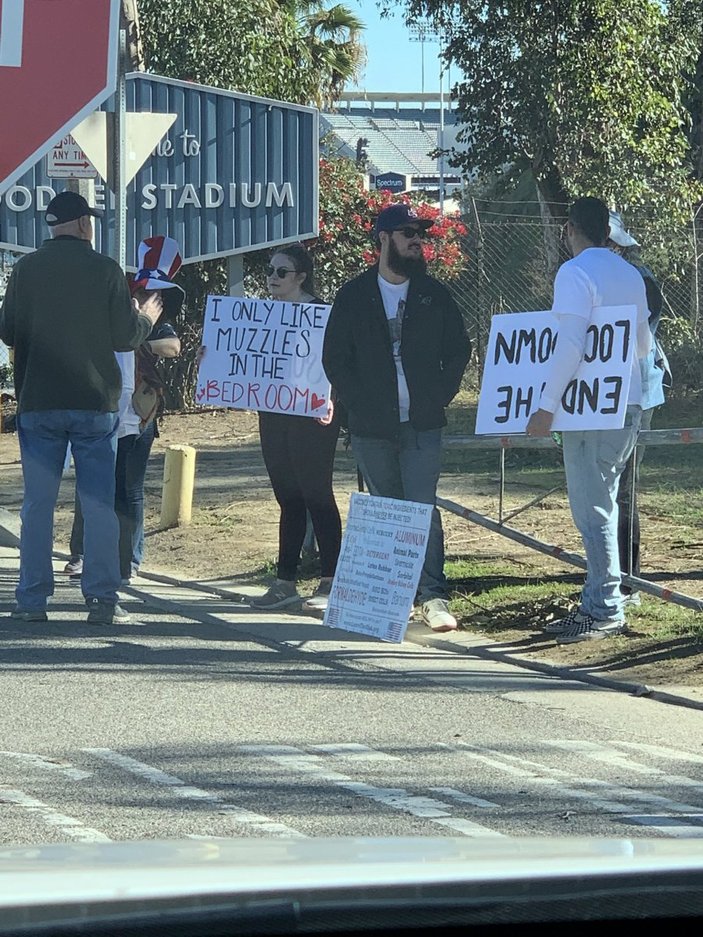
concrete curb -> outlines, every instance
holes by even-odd
[[[465,655],[471,654],[483,660],[492,660],[566,680],[574,681],[664,703],[703,711],[703,701],[673,693],[643,684],[605,677],[589,672],[534,659],[526,660],[501,650],[499,643],[482,637],[480,644],[470,632],[458,632],[459,636],[466,635],[473,643],[469,644],[431,636],[414,635],[408,640],[418,645]],[[208,593],[240,602],[246,599],[245,595],[234,590],[215,586],[197,581],[180,579],[163,574],[149,573],[140,573],[141,578],[164,584]],[[136,592],[143,591],[136,587],[129,587]]]
[[[484,660],[493,660],[567,680],[575,681],[656,701],[703,711],[703,701],[659,689],[655,686],[600,676],[589,671],[557,665],[547,661],[532,659],[527,660],[500,650],[492,650],[484,637],[485,644],[469,646],[429,636],[425,638],[419,638],[416,643],[429,647],[474,655]],[[498,642],[490,642],[499,647]]]

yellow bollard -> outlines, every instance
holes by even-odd
[[[167,448],[165,455],[162,496],[161,523],[162,529],[188,525],[191,521],[194,484],[196,449],[186,445],[174,445]]]

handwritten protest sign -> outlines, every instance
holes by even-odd
[[[319,304],[213,296],[208,296],[205,313],[203,340],[206,352],[199,369],[196,398],[199,404],[318,417],[326,416],[330,403],[330,386],[322,366],[322,347],[330,306]]]
[[[427,546],[432,510],[431,505],[353,493],[341,551],[323,624],[333,627],[373,636],[389,642],[400,643],[403,639],[414,600]]]
[[[539,408],[539,402],[557,345],[558,331],[557,321],[550,311],[494,315],[492,321],[479,400],[476,434],[506,434],[524,433],[530,415]],[[635,306],[595,308],[587,331],[584,358],[574,377],[566,387],[552,425],[552,430],[588,430],[621,428],[624,424],[630,382],[632,359],[635,352],[637,311]]]

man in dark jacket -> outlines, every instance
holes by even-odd
[[[343,286],[336,296],[327,327],[323,353],[324,370],[347,412],[353,452],[372,495],[434,504],[441,463],[441,433],[446,422],[445,409],[457,392],[472,350],[461,315],[447,288],[427,274],[421,243],[433,221],[420,218],[407,204],[394,204],[381,211],[374,231],[380,251],[379,264]],[[435,508],[419,590],[422,619],[435,631],[455,630],[457,622],[448,610],[443,535],[439,511]]]
[[[91,215],[98,215],[78,193],[62,192],[48,204],[46,219],[53,235],[37,251],[20,259],[13,268],[0,314],[0,339],[14,349],[14,367],[18,406],[17,424],[24,482],[20,552],[20,577],[16,592],[17,606],[11,616],[21,621],[46,621],[47,600],[54,590],[52,559],[53,516],[68,445],[72,448],[76,469],[77,487],[85,518],[85,554],[82,590],[89,608],[88,621],[103,624],[128,621],[130,617],[116,604],[120,577],[118,554],[118,523],[114,510],[116,439],[121,376],[114,352],[134,349],[147,337],[162,308],[158,296],[137,315],[123,271],[116,262],[95,252],[91,245],[93,230]]]

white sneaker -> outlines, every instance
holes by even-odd
[[[312,596],[305,601],[302,606],[303,610],[320,612],[321,611],[326,611],[332,586],[332,580],[320,583]]]
[[[421,618],[433,631],[438,633],[454,631],[458,627],[456,619],[449,611],[448,603],[445,599],[437,598],[433,598],[423,603],[420,610]]]
[[[623,603],[623,607],[636,607],[641,606],[641,595],[638,591],[622,595]]]

